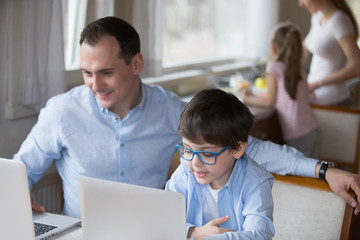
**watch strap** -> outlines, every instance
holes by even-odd
[[[325,176],[326,176],[326,173],[329,167],[335,167],[336,165],[335,163],[331,162],[321,161],[320,164],[319,176],[320,180],[326,183],[327,183]]]

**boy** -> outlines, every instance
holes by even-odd
[[[183,139],[176,145],[181,158],[181,163],[166,185],[166,190],[184,193],[187,200],[187,225],[189,238],[212,235],[221,239],[271,239],[274,235],[274,228],[272,223],[273,205],[271,190],[273,183],[273,177],[244,153],[247,143],[248,136],[254,120],[250,110],[233,95],[218,89],[207,89],[201,91],[188,103],[181,116],[178,130]]]

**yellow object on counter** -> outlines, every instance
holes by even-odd
[[[266,83],[266,79],[263,77],[260,77],[256,78],[254,83],[255,87],[260,88],[265,88],[267,87]]]

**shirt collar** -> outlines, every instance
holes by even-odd
[[[224,187],[224,189],[226,188],[233,189],[234,185],[238,185],[237,179],[239,178],[242,173],[243,169],[243,160],[248,158],[248,157],[245,152],[240,159],[235,160],[235,164],[231,175]]]
[[[134,109],[138,108],[142,109],[145,103],[146,93],[146,89],[144,84],[143,83],[141,79],[139,79],[140,83],[141,93],[141,99],[139,105],[134,108]],[[96,101],[100,111],[106,114],[109,114],[110,110],[107,108],[102,107],[95,95],[92,93]],[[89,90],[91,93],[90,89]]]

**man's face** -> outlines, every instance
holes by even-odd
[[[85,83],[97,98],[102,107],[107,108],[117,114],[127,108],[131,107],[133,105],[134,97],[139,91],[139,78],[138,74],[142,71],[142,58],[140,53],[134,56],[129,65],[126,64],[124,59],[118,57],[121,50],[115,38],[111,36],[103,36],[96,45],[92,46],[88,45],[85,40],[80,47],[80,53],[81,67]]]

